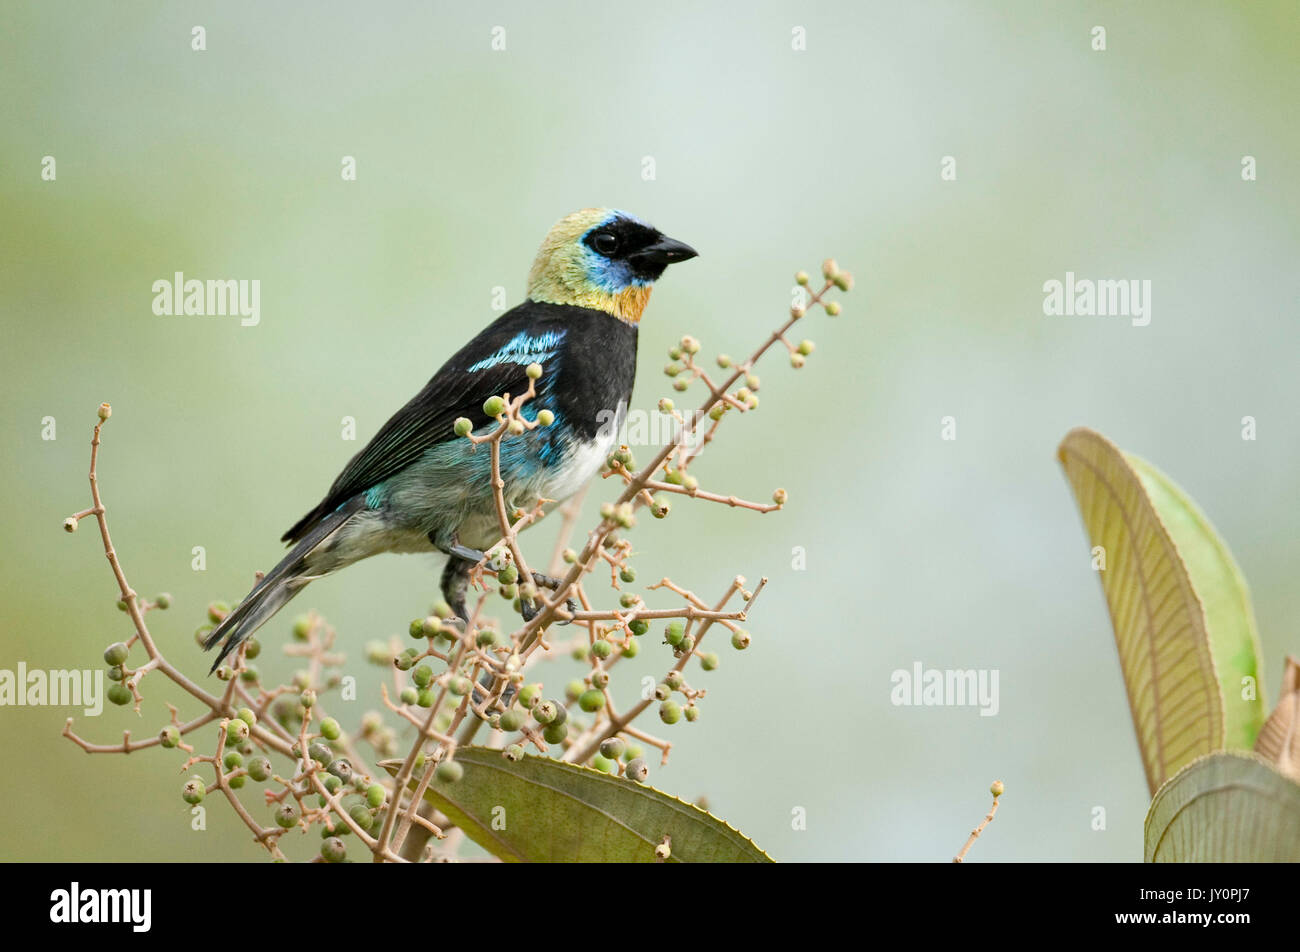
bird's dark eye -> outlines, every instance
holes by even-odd
[[[592,237],[592,247],[601,254],[607,256],[612,254],[617,250],[619,243],[617,236],[609,233],[598,233]]]

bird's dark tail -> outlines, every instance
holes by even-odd
[[[318,521],[274,568],[261,579],[244,599],[217,626],[204,641],[203,648],[208,651],[225,638],[225,642],[208,673],[215,671],[225,658],[267,621],[311,581],[323,574],[310,571],[306,563],[310,554],[329,539],[363,504],[363,497],[358,497]]]

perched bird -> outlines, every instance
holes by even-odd
[[[500,536],[490,484],[490,448],[455,436],[454,421],[468,417],[476,434],[488,433],[498,424],[484,413],[483,404],[492,395],[519,395],[528,389],[527,365],[538,363],[543,369],[534,397],[520,412],[531,421],[544,409],[554,414],[553,424],[503,439],[500,456],[506,502],[528,510],[541,500],[562,501],[594,477],[613,448],[628,405],[635,377],[638,325],[654,283],[670,264],[696,257],[695,250],[622,211],[586,208],[559,221],[544,239],[529,274],[526,300],[491,323],[443,365],[418,394],[388,420],[336,478],[322,501],[283,534],[292,549],[207,636],[205,650],[226,639],[212,669],[310,582],[367,557],[384,552],[440,552],[449,556],[440,584],[445,599],[463,620],[470,571]]]

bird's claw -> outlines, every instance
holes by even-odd
[[[563,580],[543,573],[535,571],[531,573],[534,582],[537,586],[550,589],[554,591],[559,589],[563,584]],[[525,622],[529,621],[537,614],[538,609],[532,607],[530,603],[520,601],[522,612]],[[580,609],[574,597],[568,597],[566,601],[566,610],[571,614],[575,613]],[[572,624],[572,618],[558,622],[562,625]]]

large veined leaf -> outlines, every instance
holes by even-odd
[[[1139,746],[1150,790],[1153,794],[1167,778],[1198,757],[1222,748],[1224,740],[1224,708],[1203,607],[1169,531],[1164,525],[1137,472],[1117,447],[1091,429],[1075,428],[1060,445],[1058,455],[1074,493],[1091,543],[1105,567],[1099,572],[1109,611]]]
[[[1193,761],[1160,789],[1153,800],[1145,822],[1145,859],[1150,862],[1300,862],[1300,786],[1255,755],[1224,751]]]
[[[470,839],[506,862],[655,862],[655,848],[670,836],[670,862],[772,862],[771,858],[737,830],[697,806],[641,784],[589,768],[531,755],[511,764],[499,750],[469,746],[456,750],[455,759],[464,769],[463,776],[454,783],[433,779],[424,797],[463,830]],[[380,763],[394,775],[400,761]]]
[[[1276,707],[1260,730],[1254,749],[1256,753],[1275,764],[1281,773],[1300,781],[1300,661],[1290,655],[1286,660],[1281,696]]]
[[[1200,509],[1175,483],[1149,463],[1130,454],[1124,454],[1140,478],[1160,518],[1172,538],[1203,607],[1213,660],[1219,679],[1224,711],[1224,749],[1251,750],[1265,718],[1260,665],[1260,645],[1247,585],[1233,557]]]

